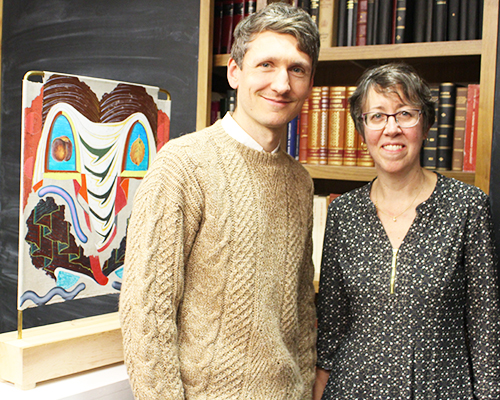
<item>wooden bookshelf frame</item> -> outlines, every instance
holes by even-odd
[[[484,0],[482,40],[434,42],[345,47],[333,47],[320,50],[319,63],[340,63],[366,61],[418,59],[428,60],[435,59],[454,60],[458,63],[460,59],[476,58],[480,60],[480,82],[481,89],[479,107],[477,154],[476,173],[446,171],[445,174],[475,185],[489,194],[491,155],[496,75],[499,5],[499,0]],[[214,0],[200,0],[200,49],[198,89],[197,130],[210,124],[210,109],[212,85],[211,81],[214,68],[224,68],[229,58],[228,54],[212,56],[212,36]],[[376,170],[359,167],[338,167],[305,165],[313,178],[361,181],[372,180]]]

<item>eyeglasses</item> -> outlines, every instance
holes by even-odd
[[[421,110],[413,109],[408,110],[403,110],[393,114],[384,113],[380,112],[371,112],[363,113],[362,116],[363,121],[366,126],[371,129],[378,130],[384,129],[387,124],[389,117],[394,117],[397,124],[402,128],[410,128],[415,126],[418,124],[421,113]]]

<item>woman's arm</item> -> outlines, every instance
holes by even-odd
[[[317,366],[316,371],[316,380],[314,385],[313,394],[313,400],[320,400],[327,383],[330,373],[330,371],[328,371]]]

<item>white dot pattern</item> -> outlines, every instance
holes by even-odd
[[[330,205],[325,237],[318,304],[318,366],[331,371],[322,399],[412,399],[416,400],[443,399],[500,399],[500,314],[497,264],[493,244],[489,198],[477,188],[438,174],[436,187],[431,197],[417,207],[417,215],[399,249],[394,294],[390,294],[392,247],[370,199],[371,183],[338,198]]]

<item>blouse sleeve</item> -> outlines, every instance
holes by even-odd
[[[195,238],[201,212],[201,200],[195,189],[194,176],[188,176],[189,168],[171,152],[164,148],[157,156],[136,194],[127,233],[127,244],[124,275],[120,299],[120,317],[122,328],[125,362],[136,400],[184,399],[183,385],[181,380],[176,320],[178,308],[182,299],[185,261]]]
[[[332,359],[341,339],[347,332],[349,328],[349,300],[344,282],[342,271],[336,256],[339,252],[339,245],[337,233],[339,221],[337,217],[343,213],[342,209],[337,209],[334,201],[329,208],[327,220],[323,250],[318,298],[318,332],[317,349],[318,357],[317,366],[326,370],[332,370]]]
[[[467,221],[464,259],[467,284],[466,315],[467,332],[472,362],[474,393],[477,399],[500,399],[500,311],[498,277],[498,268],[494,246],[492,223],[488,197],[483,195],[478,203],[473,206],[472,211]]]

